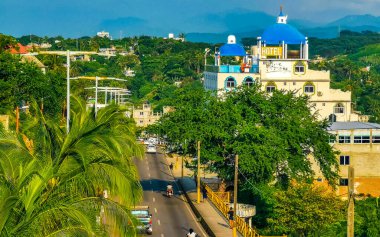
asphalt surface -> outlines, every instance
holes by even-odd
[[[159,153],[153,154],[146,153],[144,160],[136,160],[135,162],[139,171],[141,183],[144,191],[144,201],[140,205],[148,205],[151,213],[152,213],[152,224],[153,232],[152,236],[163,237],[185,237],[190,227],[193,228],[196,233],[203,237],[207,236],[192,212],[185,198],[180,191],[178,184],[174,179],[170,170],[167,162],[163,155]],[[170,182],[174,188],[174,195],[170,199],[166,195],[166,187]]]

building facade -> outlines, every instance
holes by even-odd
[[[355,193],[365,195],[380,196],[380,124],[368,123],[368,117],[353,110],[351,98],[351,92],[330,88],[330,71],[318,71],[310,69],[308,64],[309,58],[309,49],[308,38],[301,34],[298,30],[287,23],[287,16],[283,14],[281,10],[276,23],[265,30],[261,37],[257,37],[257,45],[253,46],[248,53],[241,45],[237,44],[234,36],[229,36],[226,44],[216,51],[214,65],[206,65],[204,76],[204,89],[215,91],[219,96],[240,86],[249,86],[255,83],[260,83],[262,89],[270,94],[275,90],[293,91],[298,95],[307,95],[311,104],[319,119],[329,119],[332,123],[328,131],[332,134],[331,145],[337,150],[341,152],[337,157],[340,166],[339,173],[341,177],[337,191],[340,196],[348,193],[348,165],[355,169]],[[322,175],[315,164],[316,182],[323,182]],[[232,57],[234,63],[230,63]],[[223,60],[224,56],[228,60]]]
[[[368,121],[368,116],[362,115],[352,109],[351,92],[346,92],[336,89],[330,89],[330,71],[318,71],[309,69],[308,38],[303,35],[295,28],[287,24],[287,17],[281,11],[276,23],[265,30],[261,37],[258,37],[257,45],[252,47],[249,53],[246,53],[245,49],[237,43],[234,36],[229,36],[227,44],[223,45],[219,51],[215,52],[215,61],[214,65],[207,65],[204,74],[204,89],[218,91],[218,95],[233,90],[240,86],[256,83],[261,83],[262,89],[270,93],[274,90],[294,91],[299,95],[308,95],[312,104],[320,119],[328,118],[332,121],[338,121],[342,122],[353,121]],[[234,65],[222,63],[224,56],[237,57],[239,63]]]
[[[162,113],[154,113],[152,108],[150,104],[145,103],[140,107],[133,107],[133,109],[132,116],[136,123],[137,127],[145,127],[154,123],[159,120],[162,115]]]

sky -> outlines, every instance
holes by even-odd
[[[144,34],[159,34],[163,31],[181,33],[219,31],[223,30],[217,23],[213,24],[208,18],[234,11],[260,11],[274,16],[278,15],[280,5],[284,6],[284,13],[288,14],[290,19],[298,19],[321,23],[326,23],[348,15],[359,14],[371,14],[375,16],[380,16],[380,0],[90,0],[0,0],[0,33],[16,36],[35,34],[41,36],[55,36],[60,35],[67,37],[91,36],[102,30],[113,25],[120,28],[117,32],[124,36],[137,33]]]

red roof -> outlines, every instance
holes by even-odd
[[[23,44],[17,43],[17,46],[15,47],[10,48],[10,53],[13,54],[28,54],[29,52],[30,47],[25,46],[21,45]]]

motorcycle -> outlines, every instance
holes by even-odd
[[[173,189],[172,185],[168,185],[167,188],[166,193],[167,197],[171,198],[172,195],[173,197]]]

